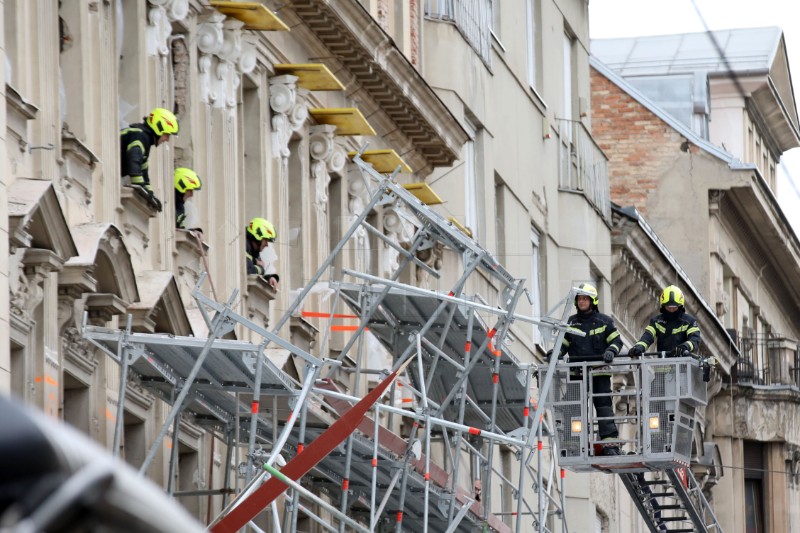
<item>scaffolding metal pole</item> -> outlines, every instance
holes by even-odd
[[[510,316],[512,316],[515,310],[519,300],[523,293],[524,285],[524,281],[521,280],[516,287],[514,294],[506,308],[507,314],[505,318],[501,318],[495,334],[496,350],[493,354],[495,356],[493,364],[491,413],[490,418],[490,426],[492,432],[496,432],[496,425],[497,403],[500,385],[499,378],[500,363],[502,352],[502,345],[503,341],[511,322]],[[484,519],[484,523],[487,524],[489,515],[491,508],[492,486],[494,445],[490,443],[487,455],[486,486],[483,493]]]
[[[349,352],[356,340],[360,339],[370,320],[374,311],[391,289],[391,286],[386,285],[380,294],[372,296],[365,312],[362,312],[362,316],[359,321],[357,328],[345,344],[336,360],[341,361]],[[405,257],[394,273],[389,281],[395,282],[409,262],[409,258]],[[415,240],[409,253],[414,253],[419,246],[423,243],[423,233],[419,231]],[[342,269],[342,277],[349,272],[347,269]],[[332,368],[327,377],[332,375]]]
[[[487,430],[482,430],[437,417],[430,418],[432,424],[436,424],[445,428],[475,433],[488,439],[495,440],[511,446],[525,446],[526,442],[524,439],[519,439],[498,433],[494,433]],[[381,409],[389,412],[393,412],[418,421],[424,421],[425,417],[412,411],[387,405],[382,405]],[[325,389],[314,388],[313,392],[352,402],[358,402],[359,398]]]
[[[538,516],[537,520],[538,524],[538,533],[544,533],[544,524],[547,514],[545,507],[544,500],[543,480],[542,471],[542,424],[537,424],[537,434],[538,438],[537,443],[537,478],[538,500]]]
[[[461,521],[468,511],[471,506],[475,500],[473,499],[468,499],[460,509],[458,513],[455,517],[451,522],[448,528],[445,533],[454,533],[458,527]]]
[[[298,482],[282,474],[279,470],[265,463],[264,468],[271,476],[278,478],[283,483],[294,490],[298,496],[301,494],[321,507],[330,513],[340,521],[359,532],[370,533],[367,529],[357,522],[341,512],[334,506],[330,504],[312,492],[305,488]]]
[[[295,299],[289,306],[282,317],[278,321],[272,330],[273,334],[279,332],[281,329],[301,304],[312,289],[332,264],[333,260],[342,250],[356,231],[366,219],[372,210],[382,198],[389,185],[389,180],[382,177],[370,201],[356,218],[326,259]]]
[[[558,328],[558,334],[554,347],[553,356],[550,361],[544,383],[540,383],[539,394],[540,400],[537,404],[532,427],[528,439],[528,446],[530,447],[538,427],[541,423],[541,419],[546,403],[546,399],[552,382],[553,376],[559,357],[557,352],[563,343],[567,327],[550,325]],[[569,303],[573,301],[579,289],[572,288],[568,294],[560,323],[564,324],[569,316],[570,310]],[[532,446],[525,463],[530,464],[533,452]],[[577,331],[572,333],[579,334]]]
[[[260,402],[260,395],[263,367],[261,359],[263,357],[264,343],[263,341],[255,355],[255,372],[251,410],[250,430],[248,442],[248,451],[245,478],[245,484],[249,483],[253,475],[254,454]]]
[[[272,465],[277,459],[290,435],[295,423],[299,416],[299,409],[293,409],[280,435],[274,444],[272,452],[269,458],[265,464]],[[220,512],[212,523],[216,523],[232,509],[236,507],[240,503],[256,489],[258,484],[263,478],[266,473],[262,471],[258,476],[255,476],[239,495],[231,501],[229,505]],[[315,377],[315,372],[307,372],[303,386],[297,400],[297,405],[304,404],[308,395],[313,385]]]
[[[179,446],[178,441],[180,418],[180,411],[179,411],[173,422],[172,438],[172,442],[168,474],[168,479],[167,494],[172,496],[175,477],[175,470],[178,460],[178,450]]]
[[[301,409],[299,434],[298,439],[298,447],[297,454],[301,454],[304,447],[305,434],[307,419],[307,402],[303,402],[294,409]],[[295,533],[297,524],[297,507],[299,504],[299,499],[300,493],[295,491],[291,500],[291,520],[290,533]],[[306,375],[315,375],[314,369],[309,365],[305,366]]]
[[[120,375],[120,389],[118,395],[117,417],[116,421],[113,441],[112,454],[115,457],[119,457],[120,443],[122,436],[124,420],[124,409],[130,360],[128,353],[128,336],[130,335],[132,326],[132,315],[128,313],[126,328],[118,347],[118,360],[121,364]]]
[[[408,293],[431,297],[439,300],[443,302],[454,303],[458,305],[470,308],[476,311],[482,311],[495,316],[505,316],[508,314],[506,310],[478,303],[462,297],[448,295],[410,285],[394,282],[369,274],[359,272],[348,269],[341,269],[345,274],[358,279],[362,279],[377,285],[389,285],[394,288],[402,289]],[[511,318],[515,321],[550,327],[554,327],[564,331],[566,330],[566,326],[559,326],[547,321],[543,321],[529,316],[515,313]]]
[[[227,445],[226,454],[226,459],[224,473],[225,482],[223,486],[226,491],[223,495],[222,504],[223,509],[227,504],[228,490],[231,490],[230,485],[230,472],[235,439],[234,429],[229,423],[226,427],[226,447]],[[233,492],[229,493],[233,495]]]
[[[524,454],[524,447],[519,452],[519,460],[520,464],[517,494],[517,512],[515,528],[515,533],[521,533],[523,496],[524,478],[525,471]],[[526,396],[525,405],[523,413],[523,430],[527,433],[529,420],[531,399],[532,369],[532,365],[528,365],[526,376]]]
[[[429,512],[430,471],[430,433],[431,429],[430,418],[430,414],[427,396],[427,389],[425,381],[424,368],[422,357],[422,346],[420,333],[416,337],[417,357],[418,369],[422,391],[422,406],[425,417],[425,462],[424,485],[423,533],[427,533]]]
[[[454,520],[455,507],[456,501],[456,486],[460,469],[461,457],[461,445],[463,434],[460,429],[456,429],[456,441],[453,447],[455,450],[455,459],[453,464],[454,472],[450,488],[451,496],[448,514],[448,518],[450,521]],[[468,318],[466,336],[467,341],[464,348],[464,367],[459,371],[463,374],[467,373],[467,368],[471,368],[471,342],[474,323],[474,313],[470,313]],[[461,388],[461,398],[459,403],[458,424],[463,425],[466,407],[466,382],[464,379],[458,387],[453,387],[453,389]]]
[[[346,514],[348,509],[349,501],[349,480],[352,460],[353,438],[352,434],[347,437],[344,474],[342,482],[340,508],[341,512]],[[354,378],[353,391],[353,396],[359,396],[364,348],[364,336],[358,333],[358,347],[356,361],[356,366]],[[344,524],[340,522],[339,529],[339,533],[344,533]],[[374,310],[375,306],[369,303],[369,310]],[[367,323],[362,318],[362,322]]]
[[[389,500],[401,473],[401,469],[397,469],[391,480],[389,484],[382,500],[378,508],[375,513],[378,518],[382,515],[383,511]]]
[[[375,405],[374,434],[373,447],[372,470],[370,501],[370,531],[375,531],[377,520],[376,510],[377,476],[378,457],[380,410],[380,406],[377,402]]]
[[[231,307],[238,294],[238,290],[234,290],[226,305],[222,308],[214,318],[209,332],[209,336],[203,348],[185,381],[182,388],[159,433],[152,445],[139,471],[140,475],[144,475],[158,451],[169,426],[177,415],[190,391],[196,377],[215,340],[231,330],[232,326],[228,321],[228,317],[231,312]]]
[[[408,471],[406,467],[410,457],[409,452],[418,431],[419,424],[416,421],[412,428],[403,462],[403,477],[401,482],[399,508],[402,510],[397,512],[402,513],[403,506],[405,501]],[[483,256],[485,253],[477,256],[465,268],[461,276],[451,290],[450,294],[459,294],[470,275],[474,272]],[[441,300],[438,306],[418,333],[418,335],[423,335],[427,333],[441,314],[448,307],[448,302]],[[414,343],[409,345],[393,366],[398,367],[405,363],[406,359],[412,354],[415,348]],[[402,514],[399,515],[396,524],[396,532],[401,533],[402,529]],[[420,375],[420,380],[424,385],[424,376]],[[427,396],[423,395],[427,400]]]

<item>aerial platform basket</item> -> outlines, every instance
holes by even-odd
[[[618,358],[613,366],[595,362],[569,363],[557,362],[546,404],[552,408],[560,466],[576,472],[605,471],[618,473],[653,471],[686,467],[690,464],[697,408],[707,404],[707,394],[701,364],[691,357],[635,360]],[[614,404],[614,420],[620,432],[619,439],[601,441],[598,433],[599,419],[592,404],[596,396],[610,396]],[[595,392],[592,379],[604,374],[621,375],[627,383],[634,384],[605,395]],[[620,448],[621,455],[603,455],[604,451],[615,445]],[[540,368],[539,379],[543,380],[547,367]]]

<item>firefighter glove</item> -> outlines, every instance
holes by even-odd
[[[633,358],[637,358],[643,355],[644,351],[644,348],[640,345],[633,345],[628,351],[628,353],[629,357]]]
[[[603,357],[603,361],[606,363],[612,363],[613,360],[615,356],[615,352],[613,350],[609,349],[604,352]]]
[[[686,356],[691,356],[692,345],[688,342],[684,342],[675,348],[675,356],[679,357]]]

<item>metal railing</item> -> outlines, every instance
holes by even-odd
[[[453,22],[458,30],[487,66],[491,66],[491,29],[493,17],[493,0],[426,0],[425,7],[425,16],[437,20]]]
[[[587,199],[602,215],[607,221],[611,221],[610,195],[608,173],[608,160],[603,152],[597,145],[591,134],[580,121],[557,119],[559,136],[559,189],[582,192]]]
[[[793,349],[784,348],[784,339],[762,336],[748,336],[739,338],[737,343],[741,354],[736,363],[733,379],[734,383],[743,385],[784,386],[788,385],[800,388],[800,352],[797,348]]]

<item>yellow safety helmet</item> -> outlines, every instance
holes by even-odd
[[[202,186],[201,180],[193,170],[183,167],[174,169],[174,179],[175,189],[182,194],[188,191],[196,190],[200,190]]]
[[[258,242],[266,238],[270,243],[276,239],[276,232],[272,223],[265,219],[256,217],[251,220],[247,228],[247,232],[253,236]]]
[[[596,307],[599,305],[599,300],[598,293],[597,289],[593,286],[587,283],[581,283],[577,288],[585,292],[576,295],[574,303],[577,308],[577,297],[582,295],[589,296],[591,300],[593,306]]]
[[[659,299],[661,308],[672,305],[680,307],[683,307],[685,300],[682,292],[677,286],[671,285],[664,288]]]
[[[173,135],[177,135],[179,130],[179,125],[177,119],[173,113],[163,108],[154,108],[146,119],[146,122],[155,133],[159,137],[165,134]]]

